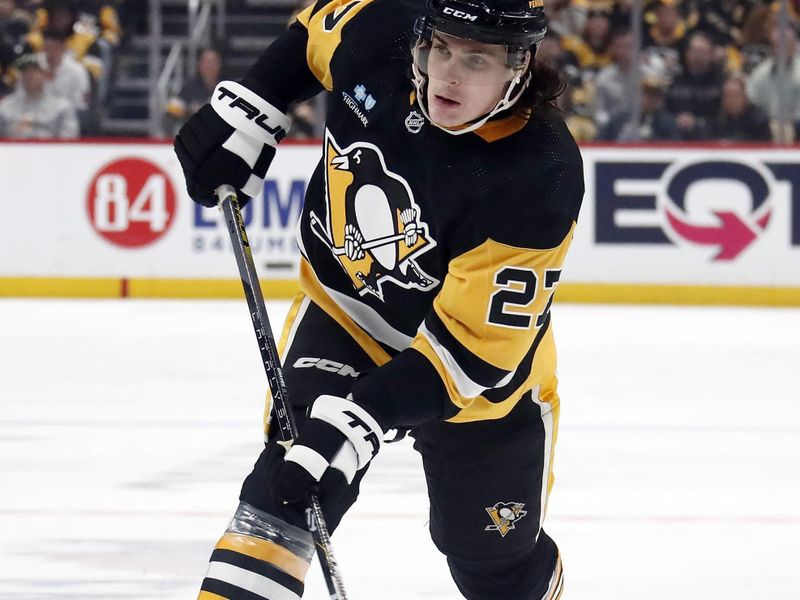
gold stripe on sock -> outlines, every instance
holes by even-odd
[[[282,570],[302,583],[310,563],[283,547],[273,542],[250,536],[226,533],[217,544],[215,548],[230,550],[264,561]]]

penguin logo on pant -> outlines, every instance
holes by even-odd
[[[496,531],[500,533],[501,537],[505,537],[509,531],[515,529],[516,522],[523,518],[528,513],[524,509],[525,504],[516,502],[497,502],[494,506],[485,508],[491,519],[493,524],[485,527],[484,531]]]
[[[430,290],[439,284],[438,280],[425,273],[414,259],[437,244],[429,235],[428,226],[421,218],[421,210],[415,202],[409,185],[403,178],[387,169],[383,155],[377,147],[369,143],[357,142],[341,150],[329,132],[326,132],[325,148],[327,213],[325,222],[311,211],[310,218],[312,231],[326,244],[350,278],[356,290],[362,295],[371,294],[383,301],[383,284],[389,281],[405,289]]]

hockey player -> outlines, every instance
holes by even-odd
[[[311,489],[319,494],[329,527],[334,529],[358,495],[359,485],[389,428],[409,429],[423,460],[431,507],[430,531],[463,595],[470,600],[551,600],[561,595],[562,573],[558,547],[542,528],[549,491],[559,413],[554,342],[549,310],[575,226],[584,189],[580,154],[553,104],[561,88],[558,75],[535,61],[536,47],[547,29],[541,0],[385,0],[317,0],[265,52],[243,81],[219,83],[211,101],[180,130],[175,142],[191,198],[207,206],[215,205],[214,188],[228,182],[246,196],[258,195],[277,144],[288,130],[287,107],[325,90],[329,93],[322,160],[310,180],[298,231],[301,292],[292,304],[279,345],[299,434],[288,449],[267,430],[266,446],[242,487],[239,507],[215,550],[199,598],[292,600],[300,596],[314,546],[304,528],[304,505]]]

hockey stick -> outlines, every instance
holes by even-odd
[[[216,189],[220,208],[224,215],[254,328],[273,400],[277,420],[282,441],[292,441],[297,435],[297,428],[291,411],[280,361],[265,305],[235,190],[230,185],[223,185]],[[307,510],[309,529],[315,541],[318,556],[331,600],[347,600],[343,582],[333,552],[329,533],[316,493],[310,496],[310,506]]]
[[[315,234],[323,240],[333,253],[337,256],[345,255],[346,251],[344,247],[336,247],[331,240],[327,237],[326,232],[322,229],[322,225],[312,213],[311,220],[311,227]],[[361,244],[361,249],[366,250],[387,245],[405,239],[405,233],[398,233],[369,240]]]

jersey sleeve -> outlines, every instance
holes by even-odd
[[[245,80],[252,88],[276,106],[284,110],[292,103],[304,101],[322,91],[333,89],[333,70],[331,65],[334,57],[341,44],[343,30],[371,0],[318,0],[299,13],[296,20],[262,55],[249,71]]]
[[[574,224],[557,247],[545,249],[532,249],[506,245],[490,239],[451,261],[442,289],[435,299],[432,309],[419,329],[411,347],[420,353],[432,364],[443,383],[450,401],[456,409],[464,409],[486,391],[507,384],[525,356],[531,349],[541,328],[547,324],[551,302],[574,231]]]

